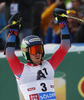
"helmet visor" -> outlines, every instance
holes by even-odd
[[[40,52],[42,54],[43,53],[43,49],[42,45],[35,45],[30,47],[29,48],[29,53],[32,54],[37,54],[35,53]]]

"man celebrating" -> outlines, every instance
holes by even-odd
[[[66,11],[62,9],[56,8],[55,8],[53,12],[54,16],[55,16],[59,23],[59,25],[61,29],[61,43],[59,49],[52,55],[51,59],[47,61],[48,60],[42,60],[42,58],[44,55],[44,49],[42,40],[37,36],[33,35],[28,36],[23,39],[21,46],[21,50],[24,57],[27,61],[27,63],[25,64],[20,62],[19,60],[14,53],[15,47],[15,40],[18,32],[20,21],[20,17],[19,13],[17,13],[13,16],[10,18],[9,23],[16,23],[15,25],[11,26],[9,32],[9,36],[6,48],[6,57],[9,63],[10,67],[12,70],[15,76],[16,76],[17,82],[22,93],[25,99],[26,100],[56,100],[56,98],[54,88],[54,70],[56,70],[56,69],[61,62],[68,51],[70,47],[70,38],[67,25],[66,26],[67,18],[60,17],[59,14],[63,14],[62,13],[66,14]]]

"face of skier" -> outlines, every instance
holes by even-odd
[[[29,50],[30,58],[34,64],[38,64],[37,65],[41,63],[42,56],[43,50],[43,49],[42,45],[37,45],[29,47]]]
[[[38,66],[41,62],[42,56],[42,54],[38,52],[35,54],[30,54],[30,58],[35,65],[36,63]]]

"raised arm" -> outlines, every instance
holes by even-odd
[[[6,46],[6,57],[10,66],[10,67],[15,75],[20,75],[21,74],[23,70],[24,64],[20,63],[19,59],[17,58],[14,52],[15,50],[15,43],[16,37],[18,33],[19,21],[19,17],[18,19],[19,15],[19,13],[17,13],[11,17],[8,23],[9,24],[13,24],[12,27],[11,25],[9,31],[8,36],[8,40]],[[14,23],[17,23],[17,24],[14,25]],[[17,22],[17,21],[18,21],[18,22]]]
[[[62,14],[62,13],[66,14],[66,11],[62,9],[56,8],[55,8],[53,12],[56,19],[57,17],[59,24],[59,25],[61,29],[61,43],[59,49],[54,53],[49,61],[49,62],[52,66],[54,69],[55,70],[61,62],[65,56],[69,49],[71,45],[70,41],[70,37],[67,25],[67,18],[63,17],[65,18],[60,17],[58,14]]]

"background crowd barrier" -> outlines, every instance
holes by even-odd
[[[66,96],[64,97],[64,100],[84,100],[84,44],[72,44],[72,46],[71,47],[67,54],[66,54],[65,58],[63,60],[60,65],[59,65],[58,68],[56,69],[56,71],[55,71],[55,79],[56,79],[59,75],[57,76],[58,73],[63,73],[63,74],[66,74],[62,77],[65,81],[62,80],[62,81],[59,81],[59,83],[58,86],[57,85],[55,85],[55,89],[59,92],[60,95],[59,96],[62,96],[62,98],[63,98],[63,96]],[[19,100],[19,96],[18,96],[18,89],[17,88],[16,80],[14,76],[13,73],[10,68],[9,65],[6,59],[5,55],[3,55],[3,52],[0,52],[0,100]],[[57,44],[46,44],[46,45],[44,45],[44,48],[45,48],[45,57],[43,59],[47,59],[48,57],[51,57],[52,55],[58,49],[60,45]],[[22,57],[21,51],[17,51],[15,52],[21,62],[23,62],[26,63],[26,60]],[[62,86],[62,83],[65,83],[64,87],[63,87],[61,89],[59,88],[59,89],[56,89],[56,86],[59,87],[59,85],[61,83],[61,86]],[[55,80],[55,84],[56,84],[56,80]],[[64,88],[65,90],[63,90]],[[61,95],[61,93],[63,94]],[[59,98],[57,100],[59,100]],[[61,77],[61,76],[60,77]],[[63,90],[63,91],[62,90]],[[57,94],[58,95],[58,94]],[[62,99],[63,100],[63,99]]]

